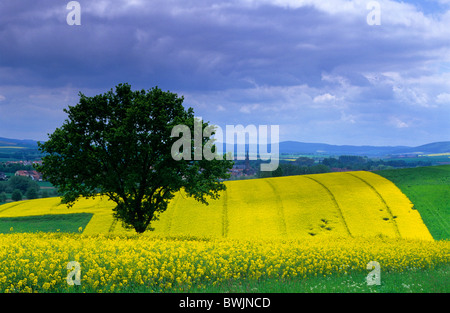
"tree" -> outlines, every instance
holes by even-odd
[[[11,190],[15,190],[16,189],[20,190],[22,194],[26,193],[28,189],[33,188],[37,190],[37,192],[40,188],[40,186],[34,181],[31,178],[22,176],[12,176],[7,183],[9,185],[9,189]]]
[[[47,190],[43,190],[41,193],[41,198],[48,198],[49,196],[49,194]]]
[[[29,199],[37,199],[38,197],[38,193],[37,189],[31,186],[27,189],[26,194],[26,198]]]
[[[276,170],[272,171],[272,177],[279,177],[283,176],[283,171],[281,166],[278,166],[278,168]]]
[[[294,162],[296,165],[301,166],[310,166],[314,165],[314,160],[313,158],[305,157],[298,157]]]
[[[25,193],[28,188],[29,188],[31,180],[29,177],[19,176],[13,176],[9,179],[8,184],[10,186],[11,190],[15,190],[17,189],[21,191],[23,193]]]
[[[330,168],[327,166],[323,164],[319,164],[312,166],[306,169],[306,174],[312,174],[325,173],[330,172]]]
[[[7,182],[1,181],[0,182],[0,192],[5,192],[7,190],[8,186]]]
[[[62,126],[49,135],[49,140],[44,143],[38,143],[40,151],[44,154],[43,164],[36,167],[57,189],[70,208],[79,197],[89,198],[98,195],[105,195],[117,204],[114,210],[114,217],[122,222],[125,227],[135,229],[139,234],[151,228],[151,221],[156,220],[160,213],[164,212],[175,193],[181,189],[201,203],[208,204],[207,198],[218,199],[221,191],[226,188],[222,180],[229,177],[229,172],[234,162],[219,158],[210,160],[192,158],[184,158],[177,160],[172,156],[171,149],[177,138],[171,136],[172,129],[177,125],[185,125],[193,133],[196,121],[192,107],[186,110],[182,104],[184,99],[176,94],[155,87],[149,90],[132,91],[129,84],[119,84],[116,89],[93,97],[88,97],[80,92],[79,103],[64,110],[69,116]],[[198,148],[198,137],[191,140],[194,144],[188,154],[194,157],[196,149],[205,148],[205,144],[210,142],[209,138],[201,136]],[[201,131],[210,125],[201,121]],[[211,152],[218,151],[212,146]]]
[[[22,194],[20,190],[18,189],[17,189],[13,191],[11,198],[14,201],[21,201],[22,199]]]
[[[0,195],[0,203],[5,203],[7,199],[7,196],[5,192],[1,192]]]

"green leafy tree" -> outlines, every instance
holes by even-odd
[[[296,165],[301,166],[310,166],[314,165],[314,160],[313,158],[305,157],[298,157],[294,162]]]
[[[41,198],[48,198],[49,196],[49,194],[47,190],[43,190],[41,193]]]
[[[31,186],[27,189],[27,190],[25,195],[27,199],[37,199],[38,197],[38,192],[36,188]]]
[[[198,152],[211,142],[208,137],[194,138],[189,141],[193,144],[187,154],[192,157],[176,160],[171,153],[172,145],[180,139],[172,136],[172,128],[177,125],[186,125],[192,133],[196,122],[192,108],[185,110],[182,104],[184,99],[176,94],[155,87],[149,90],[132,91],[129,84],[119,84],[114,90],[92,97],[88,97],[81,93],[79,103],[64,110],[69,116],[62,126],[49,135],[49,140],[44,143],[39,143],[39,148],[44,155],[42,165],[36,167],[43,174],[45,179],[55,185],[69,207],[80,197],[88,198],[104,194],[117,204],[114,210],[114,217],[122,222],[125,227],[135,229],[139,234],[152,227],[150,223],[166,210],[168,203],[181,188],[190,196],[207,205],[207,198],[217,199],[225,188],[222,180],[229,177],[228,173],[234,163],[222,157],[210,160],[194,158]],[[202,131],[210,125],[202,121],[200,126]],[[210,150],[215,153],[215,149],[213,145]]]
[[[7,182],[1,181],[0,182],[0,193],[3,192],[5,192],[7,190],[9,186],[8,186]]]
[[[22,194],[26,193],[27,190],[33,182],[29,177],[19,176],[13,176],[9,179],[8,184],[11,190],[16,190],[16,189],[20,190]]]
[[[279,177],[283,176],[283,170],[281,166],[278,166],[278,168],[276,170],[272,171],[272,177]]]
[[[7,196],[5,192],[1,192],[0,195],[0,203],[5,203],[7,199]]]
[[[21,201],[23,196],[21,191],[18,189],[17,189],[13,191],[11,198],[14,201]]]

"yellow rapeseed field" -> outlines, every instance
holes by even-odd
[[[321,237],[354,237],[383,235],[394,238],[411,238],[432,240],[430,233],[410,201],[392,182],[371,172],[347,172],[235,181],[226,181],[227,188],[218,200],[210,200],[210,206],[203,205],[185,195],[183,191],[178,192],[166,211],[151,225],[155,228],[154,235],[183,235],[219,238],[249,239],[254,238],[280,238],[287,239]],[[89,212],[95,214],[82,233],[86,234],[127,233],[121,226],[120,222],[115,222],[112,217],[113,203],[104,198],[88,199],[80,199],[71,210],[60,204],[59,197],[10,203],[0,207],[0,217]]]
[[[367,273],[367,264],[371,261],[378,262],[383,273],[390,272],[405,272],[420,269],[432,269],[443,264],[448,264],[450,256],[450,245],[448,241],[430,241],[379,237],[375,240],[366,238],[311,238],[307,240],[218,239],[208,240],[194,240],[183,237],[150,237],[146,235],[124,236],[47,233],[0,234],[0,292],[113,292],[122,291],[131,292],[140,290],[161,292],[168,291],[188,291],[201,289],[235,280],[250,280],[273,279],[280,282],[290,279],[306,279],[310,277],[336,275],[352,275],[356,273]],[[75,261],[79,264],[80,273],[78,285],[67,283],[69,278],[73,283],[72,268],[67,269],[67,263]]]
[[[448,264],[450,257],[450,241],[434,241],[411,202],[392,182],[370,172],[348,172],[273,178],[226,182],[227,189],[218,200],[211,200],[209,206],[205,206],[186,196],[182,191],[178,192],[166,211],[152,225],[155,231],[137,235],[122,228],[120,222],[113,221],[112,212],[114,204],[105,198],[81,199],[70,209],[60,203],[59,197],[17,202],[0,206],[0,217],[90,212],[94,214],[88,225],[77,234],[51,233],[18,233],[0,234],[0,292],[78,292],[191,291],[243,280],[259,281],[268,279],[280,282],[334,275],[349,275],[367,273],[367,264],[373,260],[379,263],[383,273],[412,271],[420,269],[431,269]],[[80,266],[80,281],[75,284],[72,268],[67,264],[74,261]]]

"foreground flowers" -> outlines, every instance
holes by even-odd
[[[446,264],[450,261],[450,241],[411,240],[382,237],[360,238],[313,238],[306,240],[259,240],[217,239],[178,237],[138,236],[121,236],[38,233],[40,234],[10,234],[0,235],[0,292],[60,292],[83,291],[89,292],[146,291],[188,291],[194,289],[200,289],[234,280],[287,279],[306,279],[313,276],[345,275],[355,273],[367,273],[366,264],[371,261],[379,262],[382,272],[400,272],[418,269],[427,269]],[[79,287],[67,284],[67,277],[73,272],[66,265],[73,260],[79,263],[81,272]]]

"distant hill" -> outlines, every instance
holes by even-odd
[[[9,147],[13,148],[14,147],[18,147],[32,149],[36,149],[38,148],[37,143],[37,141],[31,140],[24,140],[12,139],[0,137],[0,146]]]
[[[363,146],[341,145],[334,145],[319,143],[307,143],[291,141],[280,142],[280,153],[294,153],[317,154],[345,155],[378,155],[376,156],[392,154],[393,151],[400,151],[403,149],[408,149],[411,147],[401,146]]]
[[[40,159],[41,155],[38,149],[37,141],[31,140],[24,140],[12,139],[0,137],[0,161],[17,160],[31,160]]]
[[[446,153],[450,152],[450,141],[431,143],[415,147],[401,146],[370,146],[334,145],[319,143],[307,143],[291,141],[284,141],[286,142],[281,142],[279,147],[280,153],[295,153],[316,154],[318,153],[340,155],[354,155],[377,156],[391,155],[412,154],[423,154]]]
[[[423,145],[406,149],[399,149],[398,152],[394,152],[394,154],[397,153],[403,153],[424,154],[428,154],[445,153],[449,153],[450,151],[450,141],[447,141],[443,142],[436,142]]]
[[[279,153],[290,154],[315,154],[338,155],[350,155],[373,156],[401,155],[404,154],[425,154],[450,153],[450,141],[436,142],[415,147],[405,146],[374,146],[366,145],[362,146],[346,145],[334,145],[322,143],[309,143],[293,141],[284,141],[279,143]],[[10,151],[14,147],[24,149],[38,150],[37,141],[31,140],[24,140],[12,139],[0,137],[0,147],[8,147]],[[234,146],[236,154],[238,145],[236,143]],[[244,151],[248,151],[248,144],[246,144]],[[226,148],[224,144],[224,152]],[[270,152],[270,147],[268,149]]]
[[[334,145],[322,143],[309,143],[293,141],[284,141],[279,143],[279,153],[284,154],[309,154],[340,155],[353,155],[379,157],[391,155],[418,154],[450,153],[450,141],[431,143],[415,147],[405,146],[374,146],[366,145],[362,146],[346,145]],[[236,154],[238,145],[235,143],[235,152]],[[248,151],[248,144],[246,144],[244,150]],[[224,146],[224,151],[226,151],[225,144]],[[270,152],[270,147],[267,148]]]

